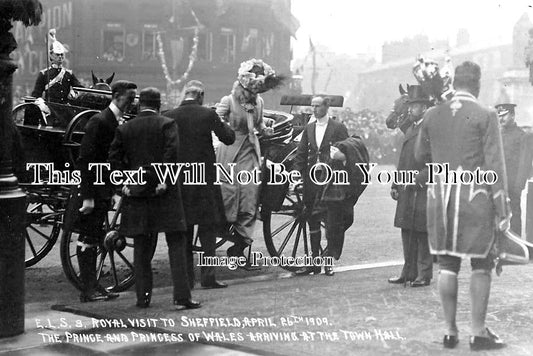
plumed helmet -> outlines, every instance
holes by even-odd
[[[49,53],[52,54],[52,53],[57,54],[65,54],[67,51],[65,47],[62,43],[57,40],[56,35],[56,30],[54,29],[50,29],[48,34],[49,38]]]

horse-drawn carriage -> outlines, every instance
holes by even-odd
[[[52,249],[59,236],[71,186],[61,182],[74,168],[85,125],[91,117],[108,104],[111,99],[110,91],[76,88],[80,92],[89,96],[66,105],[47,102],[51,114],[44,113],[31,97],[13,109],[13,118],[21,135],[28,163],[53,163],[56,173],[44,172],[37,168],[19,180],[28,195],[26,240],[27,244],[26,266],[31,266],[38,262]],[[309,212],[303,203],[301,186],[277,185],[262,184],[259,212],[266,248],[271,256],[302,257],[310,254],[309,234],[306,223]],[[106,235],[98,249],[97,277],[101,285],[112,291],[122,291],[134,284],[133,261],[133,239],[118,233],[121,200],[119,199],[109,213],[105,223]],[[283,163],[287,170],[291,170],[299,141],[298,128],[293,125],[294,115],[284,112],[265,110],[264,117],[274,120],[274,136],[260,138],[261,148],[264,158],[264,169],[268,169],[266,162]],[[76,287],[80,288],[79,270],[77,262],[76,247],[79,234],[73,231],[63,230],[60,241],[61,260],[66,276]],[[281,105],[310,105],[311,96],[283,97]],[[332,106],[342,106],[342,97],[333,97]],[[217,248],[226,242],[222,237],[217,239]],[[197,250],[201,248],[197,237],[194,243]],[[298,266],[286,266],[287,270],[295,270]],[[94,100],[94,96],[99,96],[100,100]]]

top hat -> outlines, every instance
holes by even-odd
[[[423,91],[421,85],[412,85],[408,87],[408,97],[407,102],[408,104],[413,103],[428,103],[429,105],[430,101],[428,95]]]

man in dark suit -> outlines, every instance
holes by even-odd
[[[491,283],[491,272],[494,266],[494,257],[491,253],[496,237],[496,229],[509,218],[509,207],[507,201],[505,164],[501,137],[496,112],[481,105],[477,99],[480,89],[481,70],[478,64],[467,61],[456,67],[453,84],[456,91],[451,100],[427,110],[415,147],[415,156],[419,161],[430,160],[435,164],[448,164],[450,171],[466,173],[479,170],[495,172],[497,179],[489,182],[470,180],[453,182],[447,174],[443,173],[435,176],[429,171],[428,176],[435,184],[428,185],[427,216],[427,227],[431,253],[437,255],[440,267],[438,287],[447,330],[442,342],[445,348],[454,348],[458,342],[458,328],[456,322],[458,287],[458,276],[462,258],[469,258],[472,269],[470,281],[471,316],[470,350],[497,349],[505,346],[501,339],[486,327],[486,319]]]
[[[164,231],[168,247],[171,272],[174,288],[174,303],[178,309],[192,309],[200,307],[200,303],[192,301],[186,266],[186,238],[179,232],[187,230],[178,182],[166,181],[161,183],[151,163],[176,163],[179,143],[177,126],[173,120],[159,115],[160,103],[160,92],[155,88],[145,88],[140,92],[139,103],[139,113],[135,119],[129,121],[117,129],[110,149],[109,160],[114,168],[133,170],[142,169],[146,172],[145,181],[138,184],[125,185],[122,190],[124,195],[120,232],[134,238],[134,267],[136,278],[137,307],[147,308],[151,301],[152,286],[151,251],[158,233]]]
[[[399,172],[416,170],[420,173],[415,176],[416,184],[393,184],[391,188],[391,197],[398,202],[393,226],[401,228],[404,263],[400,277],[389,278],[388,283],[403,284],[410,281],[412,287],[419,287],[428,286],[432,278],[432,257],[429,250],[426,222],[427,177],[428,169],[424,162],[415,161],[414,150],[417,137],[423,120],[423,116],[430,104],[429,98],[422,91],[419,85],[408,86],[408,97],[409,113],[408,120],[410,124],[406,130],[397,168]]]
[[[81,172],[81,183],[79,191],[74,191],[82,201],[81,206],[70,206],[69,213],[65,217],[65,227],[80,232],[77,251],[82,287],[80,298],[81,302],[89,302],[104,299],[117,298],[118,294],[110,293],[100,287],[96,279],[96,270],[97,248],[104,235],[103,226],[106,214],[110,207],[110,201],[114,191],[106,179],[106,185],[95,185],[96,177],[94,168],[89,170],[89,163],[106,163],[108,158],[108,152],[115,133],[124,112],[128,110],[135,98],[137,86],[133,83],[126,81],[116,81],[112,87],[112,101],[109,107],[92,117],[85,126],[85,133],[81,143],[79,157],[77,161],[77,167]],[[79,199],[71,199],[72,204],[76,205]],[[81,214],[71,214],[77,208]]]
[[[308,221],[310,236],[312,257],[318,257],[320,253],[321,229],[320,225],[321,215],[316,209],[315,203],[321,197],[317,196],[322,192],[323,186],[316,185],[310,178],[310,170],[317,163],[327,164],[331,161],[330,152],[332,144],[348,138],[347,128],[341,123],[328,117],[329,103],[329,97],[322,95],[313,97],[311,104],[313,112],[310,122],[303,131],[295,159],[295,169],[301,172],[304,184],[304,204],[311,212]],[[329,225],[340,223],[335,220],[342,216],[342,212],[330,207],[327,212],[326,225],[326,232]],[[326,255],[333,256],[333,248],[339,246],[339,242],[335,240],[329,240],[338,238],[337,233],[333,236],[327,233],[328,244],[332,249],[326,249]],[[322,266],[309,266],[298,272],[298,274],[320,274]],[[325,266],[325,274],[331,277],[334,273],[332,266]],[[317,172],[320,172],[321,165],[317,165]],[[342,156],[342,152],[335,152],[338,156]]]
[[[193,243],[194,225],[198,225],[198,234],[205,256],[215,256],[216,242],[216,236],[215,231],[226,222],[220,186],[213,184],[216,178],[215,164],[216,160],[212,140],[212,131],[223,144],[230,145],[235,142],[235,133],[229,126],[221,120],[214,110],[202,106],[204,97],[204,85],[199,81],[193,80],[186,84],[184,92],[184,99],[178,108],[164,114],[166,116],[175,120],[178,126],[180,145],[178,157],[178,162],[205,165],[205,185],[198,184],[181,186],[185,213],[188,226],[186,234],[188,239],[187,250],[188,267],[190,282],[194,283],[193,250]],[[201,285],[205,288],[223,288],[228,286],[216,280],[214,267],[202,266],[201,271]]]

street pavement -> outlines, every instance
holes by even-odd
[[[332,277],[323,275],[299,277],[283,272],[228,281],[230,285],[227,289],[209,290],[198,288],[193,291],[193,297],[203,302],[203,307],[197,310],[175,311],[172,305],[172,287],[155,288],[151,306],[147,309],[135,308],[135,294],[131,291],[123,293],[116,301],[54,305],[53,310],[41,311],[38,303],[26,305],[26,332],[22,335],[0,340],[0,354],[19,355],[164,355],[168,354],[193,355],[462,355],[533,355],[533,307],[533,265],[505,267],[501,277],[494,276],[487,324],[509,344],[504,350],[471,353],[468,346],[470,311],[468,280],[470,275],[469,266],[465,261],[459,280],[459,306],[457,316],[461,342],[455,350],[444,350],[441,343],[444,330],[436,283],[437,274],[429,287],[413,288],[387,284],[387,278],[399,272],[397,266],[344,268]]]

